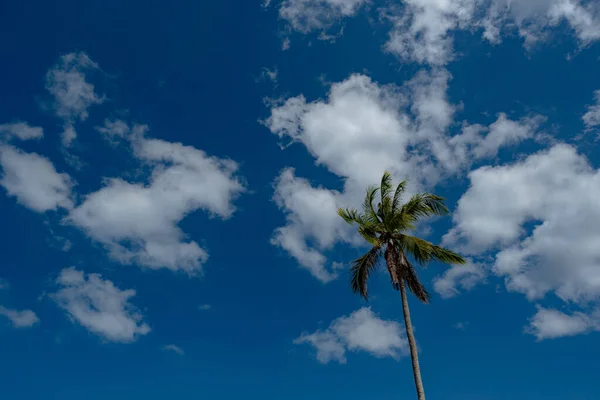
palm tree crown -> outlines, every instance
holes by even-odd
[[[391,175],[386,171],[382,178],[380,187],[372,186],[368,188],[361,212],[354,209],[338,209],[338,213],[347,223],[358,224],[358,232],[372,247],[367,253],[352,262],[351,275],[351,284],[352,290],[367,299],[368,295],[367,283],[370,274],[377,266],[381,256],[385,257],[392,284],[396,290],[400,290],[400,279],[404,281],[411,292],[424,303],[429,303],[430,295],[418,279],[415,269],[405,255],[409,255],[422,267],[432,260],[450,264],[463,264],[467,262],[460,255],[407,233],[415,228],[416,223],[419,219],[435,215],[446,215],[449,211],[443,202],[444,198],[427,193],[413,195],[406,203],[401,204],[407,181],[402,182],[393,190]],[[373,204],[379,191],[380,201],[375,208]]]

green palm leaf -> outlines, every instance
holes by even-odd
[[[377,266],[379,258],[381,254],[381,248],[374,245],[369,252],[352,262],[351,273],[351,279],[350,284],[354,293],[360,293],[360,295],[366,299],[368,299],[368,279],[371,273]]]

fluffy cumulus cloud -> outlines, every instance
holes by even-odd
[[[327,266],[327,258],[322,254],[322,250],[329,248],[337,241],[350,238],[350,230],[346,224],[342,223],[336,213],[337,207],[341,194],[336,191],[332,191],[322,188],[315,188],[305,179],[296,177],[293,169],[285,169],[276,181],[275,202],[286,213],[287,225],[277,228],[272,238],[271,243],[284,249],[315,277],[323,282],[327,282],[337,277],[337,270],[333,265]],[[308,242],[313,242],[312,248]]]
[[[46,88],[53,97],[54,101],[53,106],[56,115],[64,121],[65,125],[65,129],[63,135],[63,144],[67,146],[76,138],[76,133],[73,124],[78,121],[82,121],[86,120],[89,114],[88,110],[91,106],[102,103],[105,99],[96,93],[94,85],[87,79],[86,72],[92,70],[98,70],[99,66],[84,52],[64,54],[58,61],[46,74]]]
[[[286,21],[292,29],[304,33],[326,29],[343,18],[355,15],[362,6],[368,3],[368,0],[285,0],[280,4],[279,13],[280,18]]]
[[[43,137],[42,129],[20,122],[0,125],[0,185],[21,204],[37,212],[55,211],[62,209],[68,211],[63,221],[83,230],[93,239],[105,245],[111,257],[124,264],[134,264],[151,268],[165,268],[184,271],[191,275],[200,273],[202,264],[208,257],[208,253],[196,242],[187,238],[178,225],[185,216],[198,210],[204,210],[211,216],[228,219],[235,210],[233,202],[238,195],[245,191],[245,186],[237,174],[238,164],[232,160],[210,156],[204,152],[189,146],[146,137],[147,125],[130,126],[122,120],[108,118],[103,125],[95,128],[110,141],[129,146],[136,160],[150,171],[149,177],[132,182],[117,178],[106,178],[102,188],[85,196],[79,204],[75,203],[76,196],[72,191],[75,183],[67,174],[57,172],[50,160],[38,154],[25,152],[9,143],[14,139],[34,139]],[[104,100],[95,93],[93,85],[87,81],[86,72],[99,68],[85,53],[71,53],[61,57],[46,77],[46,87],[54,97],[56,114],[65,121],[66,138],[75,138],[73,122],[87,119],[89,107]]]
[[[398,179],[410,178],[411,190],[433,186],[442,176],[455,174],[468,166],[475,160],[496,155],[499,148],[511,145],[533,136],[541,118],[534,117],[513,121],[502,113],[491,126],[466,125],[458,135],[450,136],[448,132],[453,123],[455,108],[447,99],[446,93],[450,74],[442,69],[429,72],[421,72],[403,87],[378,84],[366,76],[356,74],[331,86],[327,99],[308,102],[304,96],[291,97],[281,104],[274,105],[265,125],[282,140],[303,144],[319,164],[341,178],[344,187],[341,191],[314,186],[307,180],[296,176],[294,169],[284,169],[275,183],[275,201],[287,216],[287,224],[277,229],[272,242],[288,251],[298,262],[320,280],[326,282],[336,277],[337,273],[332,264],[328,265],[324,252],[338,242],[356,243],[351,228],[337,216],[335,211],[338,206],[355,206],[363,198],[365,187],[378,182],[384,170],[388,170]]]
[[[172,270],[182,270],[190,274],[201,272],[201,266],[208,256],[207,252],[194,241],[187,239],[177,224],[187,215],[200,209],[220,218],[229,218],[234,211],[233,200],[244,191],[244,184],[235,176],[238,166],[233,160],[211,157],[202,151],[189,146],[144,137],[145,127],[134,126],[130,138],[135,156],[153,169],[148,182],[129,182],[119,178],[106,179],[104,187],[86,196],[83,202],[72,210],[66,221],[81,228],[93,239],[105,245],[113,259],[125,264],[132,263],[151,268],[168,268]]]
[[[452,31],[461,28],[467,28],[472,20],[476,4],[476,0],[406,0],[402,6],[389,11],[388,15],[395,25],[389,35],[389,39],[385,46],[386,50],[404,59],[434,65],[443,65],[452,60],[453,56]]]
[[[72,193],[73,180],[66,174],[57,172],[51,161],[45,157],[35,153],[27,153],[8,143],[13,139],[26,140],[43,138],[43,129],[39,127],[33,127],[23,122],[16,122],[0,125],[0,165],[1,169],[0,184],[7,192],[9,196],[15,196],[18,202],[31,209],[38,212],[43,212],[60,208],[69,209],[73,206]]]
[[[7,191],[8,195],[16,197],[18,202],[35,211],[42,212],[60,209],[58,208],[69,209],[73,206],[72,194],[71,190],[73,185],[71,178],[66,174],[57,172],[50,160],[36,153],[28,153],[9,145],[0,145],[0,164],[2,171],[0,178],[0,185]]]
[[[81,325],[93,333],[109,341],[126,343],[134,341],[140,336],[150,333],[150,327],[143,321],[143,317],[139,310],[128,301],[136,294],[135,289],[122,290],[116,287],[111,281],[103,279],[99,274],[86,274],[74,268],[67,268],[62,270],[56,281],[61,288],[51,296],[73,321]]]
[[[434,279],[434,290],[444,298],[450,298],[459,294],[459,287],[465,290],[469,290],[485,280],[487,272],[481,264],[469,262],[464,265],[455,265],[445,271],[444,274]]]
[[[600,331],[600,312],[596,311],[592,316],[587,315],[581,312],[567,313],[559,311],[555,309],[549,309],[538,306],[536,314],[531,318],[530,323],[526,330],[530,334],[535,335],[538,340],[551,339],[588,333],[594,331]]]
[[[12,324],[15,328],[26,328],[31,327],[39,323],[39,319],[33,311],[29,310],[19,310],[9,309],[5,307],[0,305],[0,316],[3,316],[9,319]]]
[[[500,113],[495,121],[487,127],[478,124],[468,125],[464,126],[461,133],[452,137],[449,141],[450,147],[454,150],[449,160],[443,160],[450,164],[452,158],[463,165],[470,159],[478,159],[491,158],[497,156],[499,149],[515,144],[519,143],[527,139],[534,139],[542,136],[538,133],[541,123],[545,121],[545,118],[539,115],[533,115],[524,117],[517,121],[509,119],[505,113]]]
[[[380,358],[387,357],[397,358],[408,354],[408,343],[404,335],[402,326],[396,322],[383,320],[373,313],[370,308],[362,308],[349,315],[340,317],[334,320],[326,330],[319,330],[310,334],[304,333],[293,342],[297,344],[308,344],[316,348],[318,361],[325,364],[331,361],[336,361],[343,364],[347,362],[346,355],[347,351],[363,351]]]
[[[600,194],[600,171],[593,169],[585,158],[569,145],[559,144],[546,151],[535,154],[516,164],[496,167],[485,167],[472,171],[469,175],[471,186],[458,202],[458,209],[454,216],[455,227],[443,238],[446,244],[457,246],[465,253],[480,254],[491,251],[496,253],[492,271],[499,276],[504,277],[507,289],[522,293],[531,301],[540,301],[551,292],[564,302],[578,305],[583,311],[588,310],[600,299],[600,229],[596,223],[600,218],[600,203],[596,200]],[[580,326],[581,314],[572,314],[569,319],[556,311],[540,310],[532,322],[535,331],[542,337],[553,337],[553,333],[542,332],[563,332],[555,326],[564,320],[569,326]],[[535,226],[529,235],[526,224]],[[565,328],[564,332],[573,332],[576,328]]]

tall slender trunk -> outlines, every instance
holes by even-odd
[[[414,379],[418,397],[418,400],[425,400],[425,395],[421,375],[416,344],[412,326],[404,279],[400,279],[400,288],[406,331],[410,349]]]
[[[394,288],[399,289],[401,294],[404,318],[408,341],[411,355],[414,379],[418,397],[418,400],[425,400],[425,396],[421,376],[418,358],[418,354],[411,321],[405,283],[402,271],[402,267],[407,261],[403,252],[398,250],[394,247],[394,243],[390,241],[387,245],[385,255],[386,262]]]

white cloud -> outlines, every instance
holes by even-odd
[[[185,354],[183,350],[179,347],[173,344],[170,344],[163,347],[163,351],[168,351],[173,352],[179,355],[183,355]]]
[[[539,117],[526,118],[519,121],[511,121],[502,113],[490,127],[467,126],[461,135],[450,137],[447,132],[453,121],[455,107],[448,101],[446,93],[450,74],[444,70],[435,70],[429,73],[420,72],[403,87],[376,84],[366,76],[356,74],[341,82],[332,85],[327,99],[309,102],[301,95],[287,99],[283,104],[272,106],[270,116],[264,124],[280,138],[303,144],[319,164],[342,179],[343,191],[312,186],[307,180],[296,176],[293,169],[285,168],[275,182],[275,201],[286,215],[286,225],[276,230],[272,243],[283,248],[323,283],[337,277],[337,271],[328,265],[324,252],[332,248],[338,241],[356,244],[354,231],[336,215],[336,207],[355,206],[362,200],[366,186],[379,182],[382,172],[388,169],[397,180],[409,178],[410,191],[432,186],[445,175],[450,176],[469,166],[473,160],[496,155],[498,148],[510,145],[531,136],[538,123]]]
[[[526,332],[535,336],[538,340],[551,339],[588,333],[594,331],[600,331],[600,320],[591,318],[586,314],[579,312],[572,313],[570,315],[554,309],[548,309],[538,306],[538,310],[534,316],[530,319],[530,324],[526,328]]]
[[[454,33],[459,30],[475,32],[482,31],[483,37],[493,43],[499,43],[504,35],[516,29],[528,47],[547,39],[549,31],[564,22],[570,27],[583,46],[600,38],[600,8],[593,1],[563,0],[492,0],[488,1],[466,0],[406,0],[402,6],[385,10],[384,14],[393,22],[394,26],[389,35],[389,39],[385,45],[385,49],[407,61],[440,66],[452,61],[456,56],[453,46]]]
[[[284,104],[272,108],[266,126],[276,135],[304,144],[309,152],[315,157],[317,164],[323,165],[344,180],[344,193],[323,188],[315,188],[305,179],[297,178],[292,169],[284,169],[276,181],[275,200],[287,216],[287,224],[276,231],[273,242],[286,250],[316,277],[324,282],[335,278],[336,273],[325,265],[326,260],[322,252],[330,248],[338,241],[352,241],[351,229],[335,213],[337,206],[353,204],[361,197],[366,186],[378,181],[386,168],[394,172],[416,172],[417,161],[405,150],[412,138],[412,121],[399,109],[407,101],[396,86],[379,86],[364,75],[351,75],[346,81],[332,85],[327,101],[316,101],[309,104],[302,95],[288,99]],[[315,248],[309,248],[312,241]]]
[[[435,65],[444,65],[454,58],[451,32],[460,28],[467,28],[473,17],[476,4],[476,0],[405,0],[399,14],[392,11],[390,18],[394,23],[394,27],[389,35],[389,39],[385,46],[386,50],[406,60]]]
[[[600,90],[596,90],[594,93],[596,104],[588,106],[587,111],[582,118],[586,128],[591,129],[600,126]]]
[[[16,137],[22,140],[38,139],[43,137],[43,129],[40,127],[33,127],[24,122],[16,122],[14,123],[0,124],[0,134],[3,134],[5,138],[9,138]]]
[[[370,308],[365,307],[358,310],[349,315],[335,319],[325,331],[320,330],[310,334],[304,333],[293,342],[297,344],[311,344],[317,351],[318,362],[325,363],[336,361],[342,364],[346,363],[346,351],[363,351],[380,358],[387,357],[397,358],[408,354],[408,342],[404,336],[402,326],[396,322],[383,320],[373,313]]]
[[[337,215],[336,210],[340,193],[321,188],[313,188],[307,180],[295,177],[293,169],[286,169],[281,173],[276,182],[275,198],[276,204],[286,213],[287,225],[277,228],[270,242],[284,249],[315,277],[323,282],[327,282],[337,277],[337,272],[335,268],[326,266],[327,259],[319,250],[324,250],[331,247],[336,241],[341,239],[350,240],[350,229]],[[310,239],[318,250],[310,248],[308,243]]]
[[[504,147],[519,143],[526,139],[531,139],[535,137],[541,123],[545,121],[545,118],[537,115],[522,118],[518,121],[510,120],[505,113],[500,113],[496,121],[487,128],[478,124],[465,126],[461,134],[455,136],[450,139],[450,143],[454,149],[459,159],[464,160],[469,158],[478,159],[497,156],[499,150]],[[465,157],[466,153],[470,157]],[[486,135],[482,136],[485,131]]]
[[[73,205],[71,190],[73,183],[67,174],[57,172],[49,159],[35,153],[26,153],[14,147],[7,145],[0,145],[0,165],[2,169],[2,175],[0,179],[0,183],[6,190],[9,195],[17,198],[18,202],[31,209],[38,212],[43,212],[60,208],[70,209]]]
[[[202,311],[206,311],[211,309],[213,307],[209,304],[202,304],[198,306],[198,309]]]
[[[96,127],[96,130],[104,135],[108,140],[112,141],[118,138],[125,138],[130,132],[130,127],[123,120],[117,119],[109,120],[111,119],[105,119],[103,126]]]
[[[540,152],[512,165],[480,168],[470,173],[471,186],[458,202],[458,208],[454,216],[455,227],[443,238],[446,244],[458,246],[463,252],[474,254],[496,251],[493,273],[504,277],[507,289],[525,294],[530,301],[542,300],[550,291],[567,303],[577,304],[585,309],[589,303],[600,300],[600,229],[596,223],[600,218],[600,171],[594,170],[583,156],[579,155],[573,147],[559,143],[547,151]],[[543,321],[558,314],[541,314],[536,320]],[[527,231],[526,224],[536,224],[531,234]]]
[[[0,290],[3,289],[8,289],[10,286],[9,282],[6,280],[2,278],[0,278]]]
[[[460,287],[464,290],[469,290],[478,284],[484,282],[487,274],[487,272],[481,264],[475,263],[471,262],[464,265],[455,265],[445,271],[443,275],[435,278],[433,282],[434,284],[434,290],[443,298],[451,298],[455,296],[459,293],[458,287]]]
[[[76,138],[76,132],[72,124],[78,121],[83,121],[87,119],[88,115],[88,109],[93,105],[100,104],[105,100],[95,92],[95,86],[87,80],[85,75],[86,71],[95,70],[99,69],[98,65],[90,59],[88,55],[82,52],[78,53],[71,53],[61,56],[58,61],[46,74],[46,88],[54,98],[54,109],[58,117],[64,120],[65,124],[65,130],[63,134],[63,144],[67,146]]]
[[[291,45],[291,41],[290,39],[286,37],[287,38],[283,38],[282,42],[282,46],[281,47],[282,51],[285,51],[290,49]]]
[[[368,3],[368,0],[284,0],[279,9],[279,16],[288,23],[291,28],[299,32],[304,33],[326,29],[330,27],[337,22],[344,18],[354,16],[362,6]]]
[[[39,323],[39,319],[33,311],[29,310],[22,310],[22,311],[10,309],[0,305],[0,315],[7,317],[11,322],[15,328],[27,328]]]
[[[61,288],[55,293],[51,295],[58,305],[65,310],[70,318],[93,333],[113,342],[121,342],[125,343],[134,341],[140,336],[150,333],[150,327],[143,321],[143,317],[139,310],[130,303],[129,299],[137,294],[134,289],[120,290],[111,281],[103,279],[99,274],[86,274],[73,268],[67,268],[62,270],[56,282]]]
[[[275,66],[273,69],[268,69],[270,68],[263,67],[259,79],[263,80],[267,80],[271,82],[276,86],[277,86],[278,76],[278,70]]]
[[[566,22],[583,46],[592,41],[600,39],[600,22],[598,5],[590,1],[564,0],[494,0],[487,10],[486,15],[481,24],[484,29],[484,37],[493,42],[500,42],[502,31],[517,27],[520,36],[524,38],[526,46],[530,46],[547,38],[549,29],[557,27],[561,22]]]
[[[61,140],[64,147],[69,147],[76,138],[77,137],[77,133],[75,130],[74,126],[70,124],[65,125],[65,126],[61,136]]]
[[[388,7],[379,7],[378,12],[394,24],[383,48],[403,60],[436,66],[443,66],[455,59],[457,55],[454,49],[454,34],[459,31],[467,31],[484,38],[492,43],[500,43],[504,35],[509,35],[516,31],[524,41],[525,46],[529,48],[540,42],[547,41],[553,29],[557,29],[563,23],[570,28],[582,47],[600,38],[600,4],[591,0],[405,0],[400,4],[393,3]],[[287,0],[282,2],[279,12],[280,18],[287,21],[290,29],[303,33],[326,30],[343,19],[355,16],[361,8],[370,2],[366,0]],[[322,38],[331,37],[322,34]]]
[[[347,362],[346,355],[346,349],[345,345],[339,337],[334,333],[328,330],[324,332],[320,331],[310,334],[302,334],[299,338],[295,339],[294,344],[311,344],[317,351],[317,360],[321,363],[326,364],[332,361],[336,361],[343,365]]]
[[[132,263],[151,268],[167,268],[173,270],[182,270],[190,274],[201,273],[201,267],[208,257],[207,252],[194,241],[188,240],[177,224],[186,216],[200,208],[219,218],[229,218],[234,212],[233,200],[246,189],[235,175],[238,167],[234,161],[209,156],[202,151],[189,146],[143,137],[145,127],[133,127],[131,139],[136,158],[152,166],[152,173],[148,183],[131,183],[118,178],[106,179],[104,187],[86,196],[83,202],[69,214],[67,221],[81,228],[93,239],[105,245],[111,257],[124,264]]]

